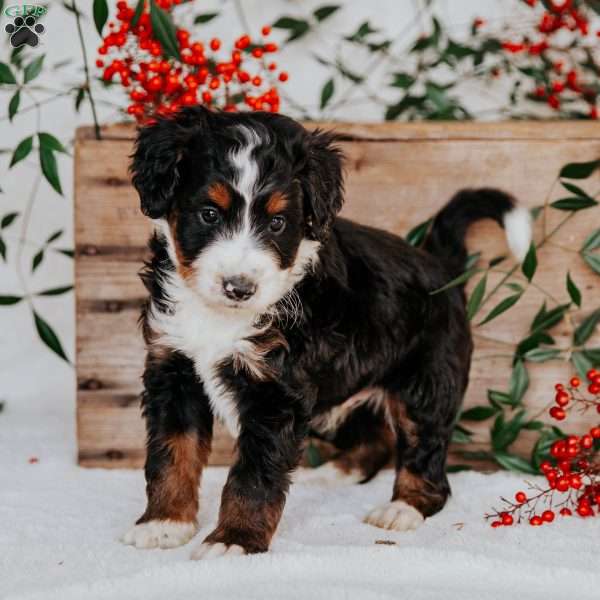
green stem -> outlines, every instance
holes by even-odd
[[[87,93],[91,108],[94,124],[95,136],[97,140],[101,140],[101,132],[97,116],[95,104],[91,88],[91,80],[88,65],[87,53],[83,36],[80,13],[77,7],[76,0],[72,0],[72,6],[74,11],[82,54],[85,76],[85,92]]]

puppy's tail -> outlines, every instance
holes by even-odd
[[[505,231],[508,246],[519,263],[524,260],[532,241],[532,220],[529,211],[508,194],[494,188],[482,188],[478,189],[465,189],[458,192],[434,218],[430,232],[423,245],[424,249],[442,259],[448,266],[453,278],[464,272],[467,258],[467,251],[464,241],[469,226],[476,221],[489,218],[495,220]]]

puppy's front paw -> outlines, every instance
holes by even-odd
[[[132,545],[139,549],[160,548],[164,549],[177,547],[187,543],[195,534],[197,530],[197,524],[193,522],[180,522],[169,520],[152,520],[144,523],[137,524],[124,534],[120,541],[127,545]]]
[[[416,529],[423,523],[424,519],[423,515],[414,507],[401,500],[396,500],[378,507],[373,510],[365,517],[364,522],[377,527],[390,530],[405,531]]]
[[[227,545],[220,542],[215,543],[203,542],[195,548],[191,555],[191,560],[206,560],[226,556],[239,556],[247,554],[243,547],[235,544]]]

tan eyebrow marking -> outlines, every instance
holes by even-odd
[[[282,211],[287,207],[288,203],[288,198],[284,193],[280,192],[274,192],[267,201],[266,205],[266,209],[267,213],[272,215],[278,213]]]
[[[228,189],[223,183],[218,182],[213,184],[209,187],[208,194],[209,198],[223,210],[228,210],[231,204],[232,200],[230,193]]]

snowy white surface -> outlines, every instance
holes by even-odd
[[[403,533],[387,532],[362,523],[363,516],[389,498],[393,473],[385,472],[367,485],[350,485],[328,480],[315,481],[302,472],[292,490],[270,553],[251,557],[230,557],[198,562],[189,561],[190,550],[214,527],[226,469],[208,469],[204,475],[199,535],[186,546],[172,550],[136,550],[117,541],[144,509],[144,484],[142,471],[86,470],[74,466],[73,405],[49,390],[9,404],[0,416],[0,599],[113,600],[206,598],[246,600],[291,599],[404,599],[481,600],[501,598],[540,599],[570,597],[575,589],[579,598],[596,598],[600,587],[600,519],[563,519],[549,526],[490,529],[481,516],[500,494],[510,495],[522,487],[521,477],[504,473],[489,475],[463,473],[451,476],[454,494],[446,508],[415,531]],[[394,541],[395,545],[375,544],[379,540]],[[58,370],[55,383],[66,376]],[[34,455],[40,462],[28,463]]]

